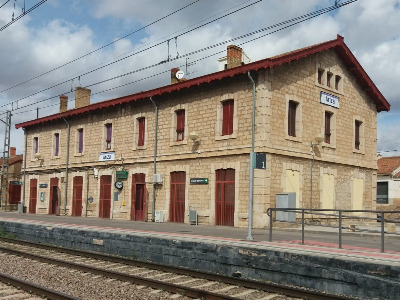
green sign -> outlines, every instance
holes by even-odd
[[[254,165],[256,169],[266,169],[266,153],[253,153],[255,154]]]
[[[48,184],[39,184],[39,188],[47,188],[48,186]]]
[[[208,178],[190,178],[190,184],[208,184]]]
[[[10,184],[13,185],[22,185],[22,182],[18,181],[10,181]]]
[[[128,177],[128,172],[126,171],[116,171],[116,179],[127,179]]]

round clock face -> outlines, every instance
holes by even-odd
[[[122,189],[123,187],[123,183],[121,181],[117,181],[116,183],[115,181],[115,187],[119,189]]]

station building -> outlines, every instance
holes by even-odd
[[[60,113],[15,125],[25,130],[26,158],[24,202],[30,213],[67,215],[144,221],[189,222],[189,211],[196,211],[199,224],[220,225],[244,227],[248,226],[250,155],[252,147],[252,114],[253,90],[255,95],[254,147],[257,163],[254,173],[253,188],[253,228],[262,228],[268,224],[267,208],[276,206],[276,193],[296,192],[296,208],[360,209],[376,209],[377,158],[376,154],[377,112],[389,110],[390,106],[344,42],[343,36],[336,39],[254,62],[249,61],[240,47],[228,46],[226,59],[220,62],[223,70],[193,79],[183,80],[176,69],[171,69],[171,84],[151,90],[101,102],[90,104],[90,89],[76,88],[74,109],[67,110],[67,96],[60,96]]]

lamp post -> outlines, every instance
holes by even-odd
[[[316,136],[315,139],[316,143],[310,142],[312,158],[311,162],[310,171],[310,209],[312,209],[312,200],[313,182],[313,164],[315,152],[314,151],[314,147],[319,145],[324,139],[322,136]]]

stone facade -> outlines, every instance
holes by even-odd
[[[218,224],[219,212],[225,217],[232,213],[234,227],[248,226],[248,214],[252,111],[252,84],[246,72],[238,72],[233,76],[223,76],[227,72],[244,69],[247,65],[210,75],[222,77],[217,80],[205,78],[201,84],[192,85],[190,80],[172,86],[186,85],[191,87],[150,94],[151,98],[135,96],[136,101],[126,101],[104,108],[73,110],[54,116],[16,125],[27,129],[27,168],[25,205],[30,206],[30,182],[49,185],[37,189],[36,213],[49,213],[51,189],[49,183],[51,178],[58,178],[58,212],[71,216],[74,193],[73,177],[82,176],[82,216],[99,217],[101,176],[112,175],[110,218],[137,219],[133,211],[138,191],[133,184],[134,174],[145,174],[145,221],[153,220],[155,211],[164,211],[164,221],[170,221],[175,186],[171,183],[171,172],[186,172],[181,194],[184,190],[184,222],[189,222],[188,215],[189,209],[197,209],[199,224]],[[359,77],[353,74],[335,49],[326,49],[273,67],[251,68],[252,64],[247,67],[256,83],[255,116],[255,153],[266,153],[265,169],[254,169],[254,202],[253,227],[262,228],[268,225],[267,209],[275,206],[275,194],[285,192],[296,192],[296,202],[299,208],[364,209],[376,209],[376,142],[378,109],[376,99],[365,91]],[[222,135],[224,113],[222,104],[233,99],[233,128],[230,134]],[[323,143],[309,147],[316,137],[325,134],[325,111],[332,114],[330,143]],[[163,184],[153,184],[155,133],[155,108],[152,101],[158,106],[157,147],[156,173],[162,175]],[[296,136],[288,136],[288,106],[290,101],[296,102]],[[216,170],[234,169],[234,183],[220,183]],[[320,103],[320,92],[339,97],[339,108]],[[183,140],[177,141],[177,111],[185,110]],[[121,180],[125,186],[121,189],[115,189],[116,171],[127,171],[127,178]],[[145,118],[144,145],[138,146],[139,118]],[[235,202],[229,208],[220,191],[220,184]],[[360,121],[359,145],[355,146],[355,121]],[[112,139],[108,148],[106,124],[112,124]],[[111,160],[99,161],[99,154],[108,152],[113,156]],[[208,184],[190,184],[193,178],[208,179]],[[59,154],[55,155],[55,137],[59,134]],[[79,150],[80,131],[83,132],[83,149]],[[69,123],[69,158],[66,166],[68,131]],[[222,199],[222,213],[217,207]],[[198,136],[195,140],[189,139],[190,134]],[[311,193],[311,164],[312,168],[312,198]],[[35,143],[39,144],[36,154]]]

